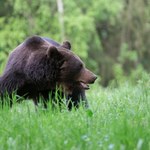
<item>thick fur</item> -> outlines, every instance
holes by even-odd
[[[69,109],[73,108],[71,107],[73,106],[78,107],[80,102],[81,101],[82,101],[85,107],[88,108],[89,106],[88,101],[85,94],[85,90],[77,87],[73,90],[72,94],[67,95],[67,101],[71,100],[69,104],[68,105]],[[42,38],[54,46],[59,47],[63,47],[67,49],[65,50],[71,50],[71,45],[69,41],[64,41],[63,44],[61,44],[51,39],[46,37],[42,37]]]
[[[66,49],[66,48],[70,49],[72,45],[68,42],[63,43],[62,46],[56,46],[45,39],[38,36],[34,36],[29,38],[15,49],[12,52],[9,57],[8,62],[5,69],[3,74],[0,78],[0,95],[3,96],[7,92],[10,96],[15,90],[19,96],[22,96],[32,98],[35,104],[37,104],[39,100],[39,96],[43,96],[43,100],[46,108],[46,103],[49,99],[49,92],[54,92],[57,86],[61,86],[65,94],[71,97],[71,101],[78,107],[79,97],[84,91],[84,87],[82,83],[89,84],[94,82],[96,78],[94,74],[84,67],[83,63],[78,56],[77,56],[72,52]],[[70,104],[69,109],[73,108]],[[83,96],[84,98],[84,93]]]

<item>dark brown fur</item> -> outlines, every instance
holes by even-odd
[[[86,97],[85,89],[74,86],[74,88],[71,94],[67,95],[66,94],[66,99],[68,102],[68,108],[71,109],[73,105],[74,106],[77,107],[75,108],[79,107],[80,101],[83,102],[83,106],[86,108],[90,107],[89,106],[88,101]],[[63,44],[59,44],[59,43],[51,39],[46,37],[42,37],[42,38],[54,46],[58,47],[62,47],[67,49],[65,50],[71,50],[71,45],[69,41],[64,41]]]
[[[72,52],[65,49],[71,47],[66,41],[62,46],[56,47],[54,46],[42,38],[37,36],[32,36],[34,37],[29,38],[24,42],[17,47],[10,55],[5,70],[3,74],[0,78],[0,95],[3,96],[7,92],[10,96],[14,90],[18,95],[28,97],[33,99],[36,105],[38,103],[40,94],[44,98],[44,102],[48,101],[48,96],[49,92],[55,90],[56,86],[61,86],[66,96],[74,93],[75,89],[83,91],[85,87],[82,85],[86,85],[95,82],[96,77],[93,73],[86,69],[83,63],[78,56],[77,56]],[[44,106],[46,107],[46,102]]]

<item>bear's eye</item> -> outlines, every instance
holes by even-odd
[[[80,70],[83,66],[83,64],[80,64]]]
[[[79,64],[76,66],[76,70],[80,71],[82,69],[83,65],[84,64]]]

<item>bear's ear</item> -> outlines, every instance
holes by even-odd
[[[68,41],[64,41],[62,45],[61,46],[61,47],[71,50],[71,43]]]
[[[47,51],[47,57],[49,58],[53,58],[60,55],[60,54],[55,46],[50,46]]]

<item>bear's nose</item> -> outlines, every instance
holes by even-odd
[[[97,78],[97,76],[95,74],[89,82],[89,84],[93,84]]]
[[[97,77],[95,74],[94,78],[94,82],[97,78]]]
[[[93,77],[93,84],[97,78],[97,76],[95,74]]]

